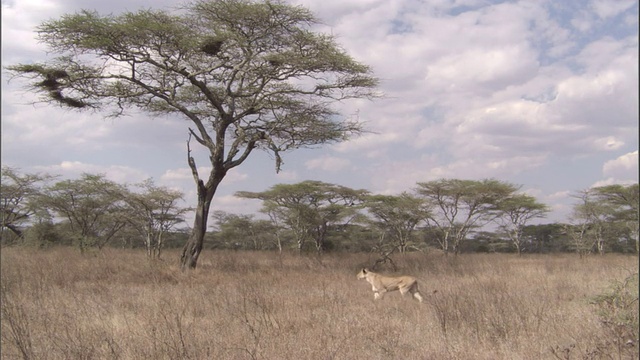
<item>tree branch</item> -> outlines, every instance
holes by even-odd
[[[187,156],[188,164],[192,172],[193,177],[196,184],[200,184],[202,182],[199,176],[196,163],[195,164],[195,159],[191,156],[191,152],[190,145],[191,136],[194,135],[193,132],[190,132],[188,141],[187,142]],[[197,190],[200,191],[200,189]]]

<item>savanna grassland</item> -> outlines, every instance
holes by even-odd
[[[36,250],[25,248],[2,248],[1,253],[1,359],[634,359],[638,358],[638,257],[616,255],[580,257],[573,255],[518,256],[505,254],[480,254],[443,257],[439,254],[411,254],[395,257],[398,273],[418,276],[425,300],[423,304],[394,292],[375,302],[370,286],[354,277],[361,267],[373,263],[373,254],[328,254],[321,257],[263,252],[204,252],[196,270],[181,272],[177,266],[178,252],[166,252],[164,261],[147,261],[143,251],[107,249],[83,255],[71,248]]]

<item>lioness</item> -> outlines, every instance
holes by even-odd
[[[390,277],[381,275],[373,272],[365,268],[363,268],[357,275],[357,279],[364,279],[371,284],[374,295],[374,299],[382,299],[385,293],[392,291],[399,290],[402,295],[404,295],[408,292],[410,292],[414,298],[423,303],[423,298],[418,290],[418,286],[417,279],[410,276]]]

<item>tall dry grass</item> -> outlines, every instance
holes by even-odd
[[[621,332],[606,321],[608,301],[593,301],[613,296],[612,287],[638,271],[637,258],[620,256],[593,257],[582,259],[570,255],[523,257],[502,254],[449,256],[414,254],[395,258],[401,272],[419,277],[426,302],[421,304],[395,292],[376,302],[368,284],[356,280],[355,275],[359,268],[373,261],[366,255],[297,256],[254,252],[205,252],[196,271],[181,272],[174,261],[147,261],[143,252],[111,249],[83,256],[73,249],[34,250],[19,248],[1,249],[1,359],[545,359],[629,359],[638,357],[638,330]],[[637,320],[637,293],[632,292],[626,311]],[[178,252],[165,254],[167,259],[177,260]]]

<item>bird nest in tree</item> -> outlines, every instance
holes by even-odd
[[[284,61],[282,57],[278,54],[272,54],[265,56],[265,59],[271,66],[276,67],[280,66],[284,64]]]
[[[200,48],[200,50],[209,55],[215,56],[215,55],[219,53],[224,42],[222,39],[213,37],[207,37],[203,42]]]
[[[34,85],[48,91],[51,98],[63,104],[71,107],[80,108],[87,106],[86,102],[72,98],[64,96],[61,91],[61,88],[64,84],[59,81],[62,79],[68,79],[69,75],[66,71],[61,69],[47,68],[40,65],[24,65],[18,70],[24,73],[37,73],[44,79]]]

